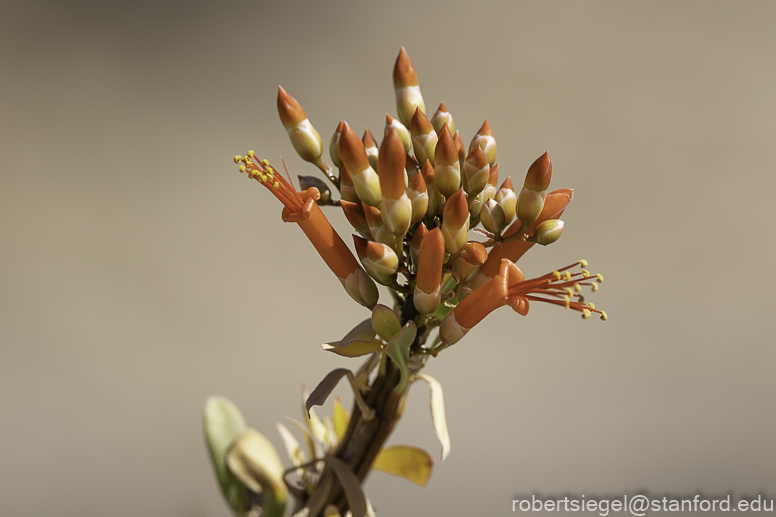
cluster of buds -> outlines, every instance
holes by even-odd
[[[442,102],[429,120],[414,65],[402,47],[393,70],[397,117],[387,114],[380,144],[367,128],[361,139],[346,121],[339,121],[327,147],[335,169],[323,162],[324,145],[299,103],[280,86],[276,106],[297,154],[323,171],[339,194],[338,199],[323,180],[300,175],[301,193],[268,163],[255,159],[252,152],[234,158],[242,170],[271,190],[284,205],[283,220],[297,222],[353,299],[370,309],[376,307],[377,291],[374,281],[390,288],[402,320],[440,329],[441,347],[452,345],[495,308],[508,305],[524,316],[531,301],[542,301],[580,312],[585,319],[595,312],[606,320],[606,313],[585,302],[580,290],[586,286],[596,291],[602,276],[589,273],[583,260],[581,272],[570,274],[570,266],[527,280],[515,262],[535,244],[546,245],[556,242],[565,228],[560,217],[574,196],[568,188],[548,192],[553,167],[548,152],[531,163],[519,193],[508,176],[500,182],[496,139],[487,118],[466,147],[447,106]],[[356,233],[353,238],[358,261],[326,220],[318,205],[340,206]]]

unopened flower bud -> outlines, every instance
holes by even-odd
[[[417,269],[419,262],[419,253],[420,245],[423,239],[428,232],[428,231],[424,223],[420,223],[415,231],[415,232],[410,243],[410,259],[412,263],[415,267]]]
[[[487,119],[486,118],[483,124],[477,134],[473,138],[470,144],[469,149],[470,153],[475,146],[479,146],[483,151],[488,160],[489,165],[492,166],[495,162],[497,151],[496,141],[493,135],[492,129]]]
[[[340,169],[344,166],[339,155],[338,145],[340,137],[341,132],[344,126],[344,122],[340,120],[337,127],[335,131],[332,135],[329,144],[329,154],[332,161],[337,168]]]
[[[448,198],[445,204],[443,216],[443,223],[441,229],[445,239],[445,249],[451,255],[457,254],[466,244],[468,239],[469,219],[469,213],[468,206],[463,189],[459,189],[458,191]]]
[[[367,127],[362,137],[362,141],[371,167],[376,171],[378,171],[379,176],[378,163],[378,147],[376,141],[371,133]]]
[[[511,177],[508,177],[501,186],[494,197],[495,201],[501,206],[505,216],[505,224],[510,224],[515,217],[515,215],[517,200],[511,181]]]
[[[338,146],[340,156],[352,179],[355,190],[360,200],[371,206],[378,206],[382,200],[379,178],[375,170],[371,167],[363,143],[345,121]]]
[[[344,200],[360,204],[361,202],[357,194],[351,177],[346,167],[342,167],[340,170],[340,190],[341,198]]]
[[[459,162],[463,162],[466,158],[467,154],[466,149],[464,144],[459,130],[456,130],[454,134],[453,139],[456,145],[458,152],[458,156]]]
[[[474,147],[467,157],[463,164],[462,177],[464,189],[470,198],[480,193],[488,182],[490,171],[490,166],[484,153],[479,147]]]
[[[425,113],[425,106],[419,85],[416,71],[404,47],[402,47],[395,63],[393,74],[394,87],[396,96],[397,110],[400,120],[405,126],[409,126],[414,113],[418,109]]]
[[[383,222],[393,234],[399,237],[403,237],[409,228],[413,212],[412,203],[405,190],[405,170],[406,156],[404,147],[398,134],[395,129],[391,129],[385,137],[379,150],[378,162],[379,178],[383,199],[381,214]]]
[[[434,166],[435,162],[435,149],[438,141],[438,137],[426,115],[418,108],[412,117],[410,131],[412,136],[412,140],[414,153],[419,163],[423,163],[428,159]]]
[[[430,120],[437,134],[441,131],[442,126],[446,124],[452,136],[456,131],[454,122],[452,116],[447,109],[444,102],[441,102],[436,112],[432,116]]]
[[[443,264],[445,253],[445,240],[440,228],[435,228],[424,237],[420,244],[416,281],[413,300],[416,308],[421,314],[430,314],[434,312],[441,302],[441,280]]]
[[[487,249],[479,242],[472,241],[467,243],[453,263],[453,269],[459,276],[462,283],[468,282],[476,273],[481,265],[484,264],[488,256]]]
[[[527,172],[523,188],[518,196],[516,212],[521,225],[521,233],[525,231],[528,227],[537,220],[543,208],[552,173],[552,166],[548,152],[546,152],[535,160]]]
[[[365,204],[362,204],[367,222],[370,228],[370,232],[375,240],[388,245],[392,247],[396,247],[396,237],[386,226],[383,222],[381,212],[379,209]]]
[[[327,184],[319,178],[314,176],[306,176],[298,175],[300,190],[306,190],[311,187],[317,188],[320,194],[319,204],[328,204],[331,200],[331,192]]]
[[[278,86],[277,107],[280,118],[287,132],[295,150],[303,160],[316,164],[321,163],[321,158],[323,151],[322,142],[319,134],[311,124],[300,104],[280,86]]]
[[[444,199],[442,195],[438,190],[435,184],[434,169],[429,160],[427,160],[422,167],[421,172],[426,185],[428,197],[428,203],[426,215],[428,217],[435,217],[439,212],[442,206]]]
[[[363,208],[360,203],[349,202],[345,200],[341,200],[340,203],[344,213],[351,226],[363,237],[367,239],[372,239],[373,237]]]
[[[384,131],[384,137],[391,128],[395,129],[400,137],[407,153],[410,152],[412,145],[410,133],[406,126],[399,121],[395,119],[388,114],[386,114],[386,119]]]
[[[481,209],[479,216],[483,227],[490,232],[496,235],[500,235],[506,225],[504,212],[500,205],[493,199],[487,199]]]
[[[442,125],[435,151],[435,156],[436,164],[434,168],[434,182],[439,192],[446,197],[452,196],[461,186],[461,175],[456,146],[446,125]]]
[[[418,173],[411,182],[407,190],[407,194],[412,204],[412,220],[411,225],[413,225],[420,221],[426,216],[429,200],[426,184],[422,174]]]
[[[384,285],[391,285],[396,279],[396,275],[398,268],[398,257],[394,251],[388,246],[378,242],[366,240],[354,235],[354,242],[357,253],[367,272],[378,282]]]
[[[537,226],[533,236],[537,243],[541,245],[548,245],[553,243],[558,240],[562,233],[564,228],[564,222],[559,219],[553,219],[542,222]]]
[[[529,168],[525,178],[524,187],[537,192],[546,192],[550,184],[552,173],[552,164],[548,152],[546,152],[535,160]]]

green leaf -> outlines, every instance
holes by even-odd
[[[235,441],[227,454],[227,464],[230,470],[246,487],[254,492],[264,492],[264,498],[263,510],[266,517],[282,517],[284,514],[287,489],[283,480],[284,467],[277,451],[270,441],[263,435],[254,429],[248,428]]]
[[[244,514],[245,488],[234,476],[228,468],[226,458],[229,448],[232,444],[246,428],[245,420],[238,408],[228,399],[218,396],[214,396],[207,399],[203,415],[205,435],[209,452],[223,495],[236,514],[240,515]]]
[[[323,350],[332,352],[338,355],[349,357],[356,357],[365,355],[372,353],[381,349],[381,342],[375,338],[376,334],[373,328],[371,319],[367,319],[355,326],[341,341],[337,341],[321,344]]]
[[[437,436],[442,446],[441,459],[444,461],[449,454],[451,449],[451,444],[446,419],[442,386],[435,378],[425,374],[418,374],[417,379],[425,381],[429,385],[430,391],[430,407],[433,425]]]
[[[350,420],[350,416],[347,411],[343,406],[338,396],[336,397],[334,403],[332,418],[337,439],[341,442],[344,437]]]
[[[388,307],[379,303],[373,310],[371,322],[374,330],[380,338],[387,342],[393,339],[401,330],[401,324],[395,313]]]
[[[388,355],[396,364],[400,370],[401,376],[399,383],[394,387],[394,391],[398,393],[403,392],[406,386],[409,376],[408,361],[409,363],[409,350],[416,336],[417,328],[413,321],[409,321],[397,336],[389,342],[386,351]]]
[[[367,510],[366,499],[360,485],[360,482],[349,466],[337,458],[332,456],[326,459],[326,461],[332,469],[337,477],[344,491],[352,517],[365,517]]]
[[[379,471],[403,477],[421,486],[425,486],[430,477],[434,462],[432,456],[426,451],[417,447],[399,445],[386,448],[380,451],[373,464],[372,468]]]

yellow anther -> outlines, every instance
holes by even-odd
[[[570,297],[574,296],[574,292],[571,288],[567,287],[563,289],[568,293],[569,298]]]
[[[234,160],[235,163],[240,163],[242,160],[243,159],[242,156],[238,155],[235,155]]]
[[[278,189],[279,187],[279,182],[277,181],[276,180],[273,184],[273,188]]]
[[[242,165],[237,169],[242,173],[248,172],[246,166]]]
[[[555,276],[556,280],[560,280],[562,277],[561,273],[556,270],[551,273]]]
[[[604,280],[603,275],[601,274],[597,274],[596,277],[597,277],[597,281],[598,283],[602,283]]]
[[[265,167],[269,166],[269,161],[266,159],[262,160],[261,159],[261,164],[265,166]]]
[[[606,321],[608,317],[605,311],[601,311],[601,315],[600,319],[604,321]]]
[[[590,318],[591,314],[591,313],[588,309],[584,309],[582,314],[582,318],[585,319],[586,319]]]
[[[579,262],[580,265],[584,268],[588,267],[588,263],[585,259],[581,259]]]
[[[578,283],[576,283],[572,285],[574,289],[577,293],[581,292],[581,287]]]
[[[570,304],[571,300],[569,296],[564,296],[566,310],[569,310],[570,308]]]
[[[564,272],[564,277],[566,281],[569,281],[571,278],[571,274],[568,270]]]
[[[252,150],[249,150],[247,153],[247,155],[251,158],[253,158],[255,154],[256,153]]]
[[[592,284],[591,286],[591,290],[594,292],[596,292],[599,288],[598,289],[598,284]]]
[[[591,309],[595,309],[595,306],[593,302],[591,302],[588,304]]]
[[[584,269],[583,268],[582,273],[584,278],[588,278],[590,276],[590,272],[588,270]]]

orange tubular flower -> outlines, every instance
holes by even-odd
[[[440,337],[444,344],[451,345],[460,340],[466,333],[495,309],[508,305],[516,312],[524,316],[529,312],[529,301],[545,302],[581,312],[584,319],[589,318],[593,312],[600,314],[603,321],[607,319],[606,313],[598,309],[591,303],[584,303],[584,298],[578,294],[583,286],[590,286],[594,292],[603,280],[601,275],[592,275],[585,269],[587,262],[583,260],[537,278],[526,280],[521,270],[510,260],[502,259],[498,274],[461,302],[443,319],[440,330]],[[579,264],[583,270],[572,274],[569,270]],[[571,301],[576,296],[579,300]]]
[[[242,164],[239,171],[248,173],[250,177],[260,182],[283,203],[282,219],[286,222],[296,222],[306,235],[332,272],[336,275],[349,295],[360,304],[371,309],[376,305],[379,294],[373,281],[361,267],[349,249],[328,221],[316,202],[320,197],[319,191],[313,187],[300,193],[296,191],[293,185],[265,160],[261,161],[255,159],[253,151],[249,151],[245,158],[236,155],[235,162]]]
[[[502,259],[507,259],[516,263],[535,243],[519,240],[513,240],[493,247],[489,254],[488,258],[468,286],[472,289],[476,290],[495,276],[500,270]],[[526,233],[532,234],[537,226],[547,220],[559,218],[573,199],[573,189],[559,189],[547,194],[543,209],[539,217],[528,229]],[[518,219],[503,234],[504,239],[514,236],[522,226]]]

